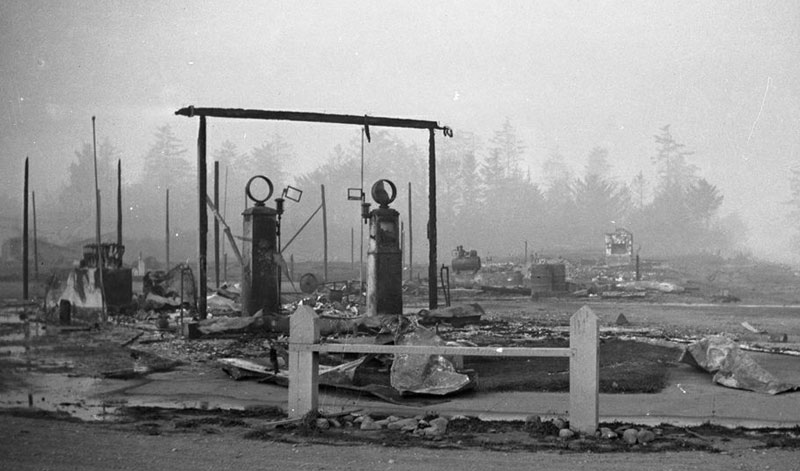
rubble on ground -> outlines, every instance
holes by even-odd
[[[760,366],[750,355],[745,352],[731,339],[725,336],[716,335],[706,337],[689,345],[685,349],[680,361],[701,369],[713,374],[713,381],[724,386],[771,394],[778,394],[786,392],[800,390],[800,386],[784,382]]]
[[[423,309],[418,313],[420,323],[424,325],[431,325],[441,323],[449,324],[455,327],[460,327],[469,324],[478,323],[485,313],[481,306],[477,303],[470,303],[470,304],[450,306],[432,310]]]
[[[157,270],[146,272],[142,281],[143,299],[140,303],[140,308],[150,310],[173,309],[182,305],[195,306],[197,296],[193,272],[187,264],[179,264],[167,271]]]
[[[409,393],[439,395],[447,395],[461,391],[473,385],[473,379],[466,374],[457,372],[455,367],[449,359],[442,355],[429,355],[395,354],[390,371],[390,385],[402,394]],[[424,346],[440,346],[446,343],[432,331],[419,327],[410,332],[402,335],[397,343],[399,345]]]

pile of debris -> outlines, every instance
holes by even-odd
[[[784,382],[762,367],[734,341],[729,337],[722,335],[716,335],[703,338],[687,346],[682,355],[680,361],[713,374],[712,381],[727,387],[765,393],[773,395],[788,392],[800,390],[800,386]]]

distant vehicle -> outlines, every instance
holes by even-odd
[[[470,271],[474,273],[481,269],[481,260],[476,250],[465,251],[460,244],[453,252],[453,258],[451,264],[452,269],[456,273]]]

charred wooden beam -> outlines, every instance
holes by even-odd
[[[24,179],[23,202],[23,224],[22,245],[23,299],[28,301],[29,297],[29,248],[28,243],[29,237],[28,230],[29,212],[28,208],[29,176],[29,162],[28,157],[26,157],[24,167]]]
[[[248,109],[216,108],[197,108],[191,106],[176,110],[175,114],[189,117],[198,116],[228,118],[295,121],[374,126],[422,129],[445,129],[434,121],[398,118],[336,114],[309,112],[283,111]]]
[[[198,147],[198,208],[199,214],[198,229],[198,286],[197,309],[200,320],[207,318],[207,243],[208,221],[206,206],[206,187],[207,172],[206,155],[206,120],[205,116],[200,116],[200,120],[197,145]]]
[[[429,133],[429,213],[428,232],[429,248],[429,270],[428,274],[429,290],[429,308],[432,310],[438,308],[437,271],[437,217],[436,182],[435,136],[433,128]]]
[[[215,282],[216,289],[219,289],[220,285],[220,230],[219,221],[216,217],[214,220],[214,248]],[[219,206],[219,161],[214,161],[214,204],[217,209]]]
[[[117,243],[120,249],[122,245],[123,241],[122,230],[123,226],[122,217],[122,208],[121,171],[121,159],[118,159],[117,178]]]

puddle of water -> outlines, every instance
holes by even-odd
[[[64,374],[51,374],[29,373],[25,375],[26,387],[6,392],[0,398],[0,408],[12,408],[29,407],[45,411],[66,413],[73,417],[88,421],[107,420],[112,419],[115,409],[113,405],[109,407],[103,400],[86,399],[97,391],[102,380],[98,378],[78,377],[71,377]]]
[[[134,399],[125,400],[124,406],[131,407],[148,407],[168,409],[187,409],[210,410],[231,410],[242,411],[247,410],[245,406],[233,404],[221,401],[214,400],[208,401],[166,401],[139,399]]]
[[[38,308],[33,306],[29,307],[15,307],[6,307],[0,308],[0,324],[20,324],[24,323],[24,318],[32,316],[37,312]]]
[[[11,345],[13,346],[0,346],[0,356],[18,356],[23,355],[27,351],[27,347],[23,346],[17,346]]]
[[[17,332],[9,334],[0,335],[0,342],[5,342],[9,343],[14,342],[20,342],[25,340],[25,335],[21,332]]]
[[[13,324],[13,329],[3,329],[7,332],[0,336],[0,356],[18,356],[27,353],[28,349],[27,343],[46,334],[46,327],[38,322],[20,322]]]
[[[216,400],[191,400],[169,401],[152,398],[109,398],[97,397],[105,392],[130,386],[130,381],[83,377],[73,377],[59,373],[32,373],[25,376],[27,387],[5,392],[0,397],[0,408],[31,408],[49,412],[64,413],[84,421],[118,421],[124,417],[118,412],[121,407],[148,407],[168,409],[233,410],[245,410],[247,406]]]
[[[38,322],[21,322],[17,323],[7,323],[7,325],[12,327],[3,329],[5,332],[0,337],[0,342],[8,342],[23,341],[29,338],[31,339],[40,337],[47,334],[46,326]]]

